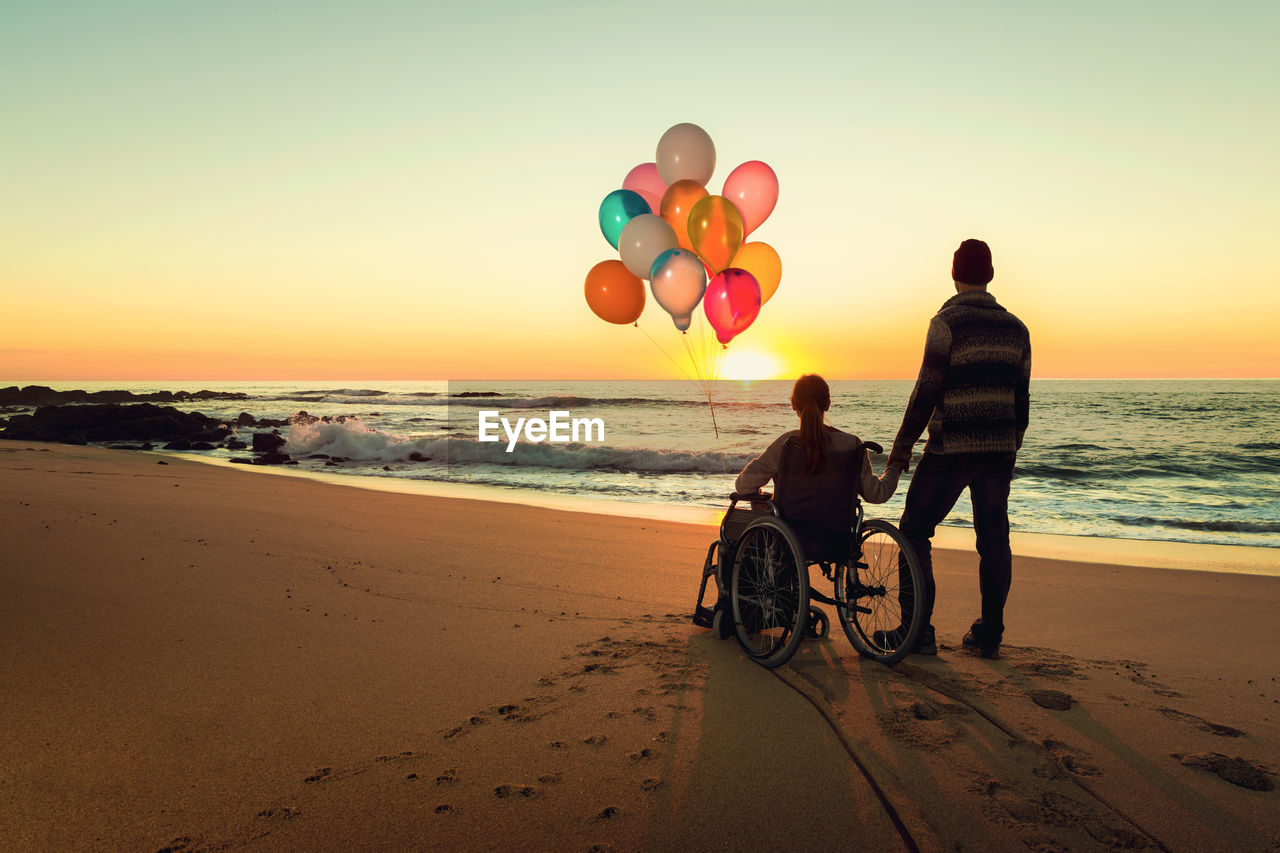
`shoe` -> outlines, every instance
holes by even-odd
[[[1000,659],[999,647],[1000,642],[990,643],[983,633],[984,625],[981,617],[974,622],[969,630],[962,639],[962,644],[966,647],[977,650],[979,657],[987,659]]]
[[[930,656],[937,656],[938,650],[934,628],[930,625],[923,628],[921,632],[914,651],[915,654]]]
[[[910,653],[931,656],[936,656],[938,652],[934,630],[932,626],[926,626],[922,631],[914,647]],[[889,632],[881,630],[874,632],[872,638],[875,645],[884,648],[890,648]],[[892,633],[901,633],[904,629],[900,627]]]
[[[967,647],[973,648],[977,648],[983,645],[988,639],[985,632],[985,626],[980,616],[971,626],[970,630],[962,637],[962,644]],[[1000,640],[996,640],[995,645],[999,645]]]

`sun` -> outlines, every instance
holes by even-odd
[[[785,366],[781,358],[775,354],[760,349],[740,348],[730,346],[725,354],[719,373],[719,378],[744,381],[774,379],[782,377],[785,372]]]

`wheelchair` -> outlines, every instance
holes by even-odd
[[[796,439],[784,446],[782,462],[774,479],[776,494],[731,494],[729,508],[720,524],[719,537],[708,547],[693,621],[725,640],[732,632],[749,658],[770,669],[783,665],[794,655],[803,639],[826,637],[831,620],[813,601],[834,606],[844,632],[860,655],[891,666],[913,651],[923,629],[918,599],[923,596],[923,573],[915,551],[895,525],[880,519],[866,519],[856,492],[860,465],[866,464],[867,451],[883,452],[876,443],[862,443],[854,453],[828,453],[823,469],[816,474],[804,473],[804,450]],[[831,597],[811,587],[810,568],[816,565],[834,588]],[[710,579],[714,578],[718,596],[713,608],[703,604]]]

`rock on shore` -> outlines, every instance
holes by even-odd
[[[196,442],[219,443],[230,437],[230,427],[225,423],[197,412],[183,412],[168,406],[158,406],[150,403],[114,404],[56,405],[41,406],[31,415],[14,415],[0,434],[3,439],[59,442],[71,444],[127,440],[139,441]]]
[[[96,403],[100,404],[144,402],[184,402],[215,399],[227,400],[234,399],[247,399],[248,395],[242,392],[220,392],[201,390],[196,392],[178,391],[159,391],[139,394],[126,390],[114,390],[90,391],[80,390],[56,391],[46,386],[29,385],[24,387],[12,386],[0,388],[0,407],[31,407],[67,404]]]

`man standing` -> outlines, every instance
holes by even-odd
[[[931,621],[935,596],[930,539],[967,487],[970,492],[979,561],[981,616],[962,640],[985,658],[997,658],[1003,635],[1003,612],[1011,581],[1012,566],[1007,505],[1016,455],[1028,424],[1031,353],[1028,328],[1000,305],[986,289],[994,274],[989,247],[984,241],[966,239],[955,253],[952,274],[957,295],[948,299],[930,322],[921,369],[887,463],[909,465],[914,446],[927,424],[929,437],[907,493],[900,529],[917,551],[924,573],[923,608],[924,628],[916,651],[921,654],[937,654],[935,634]]]

